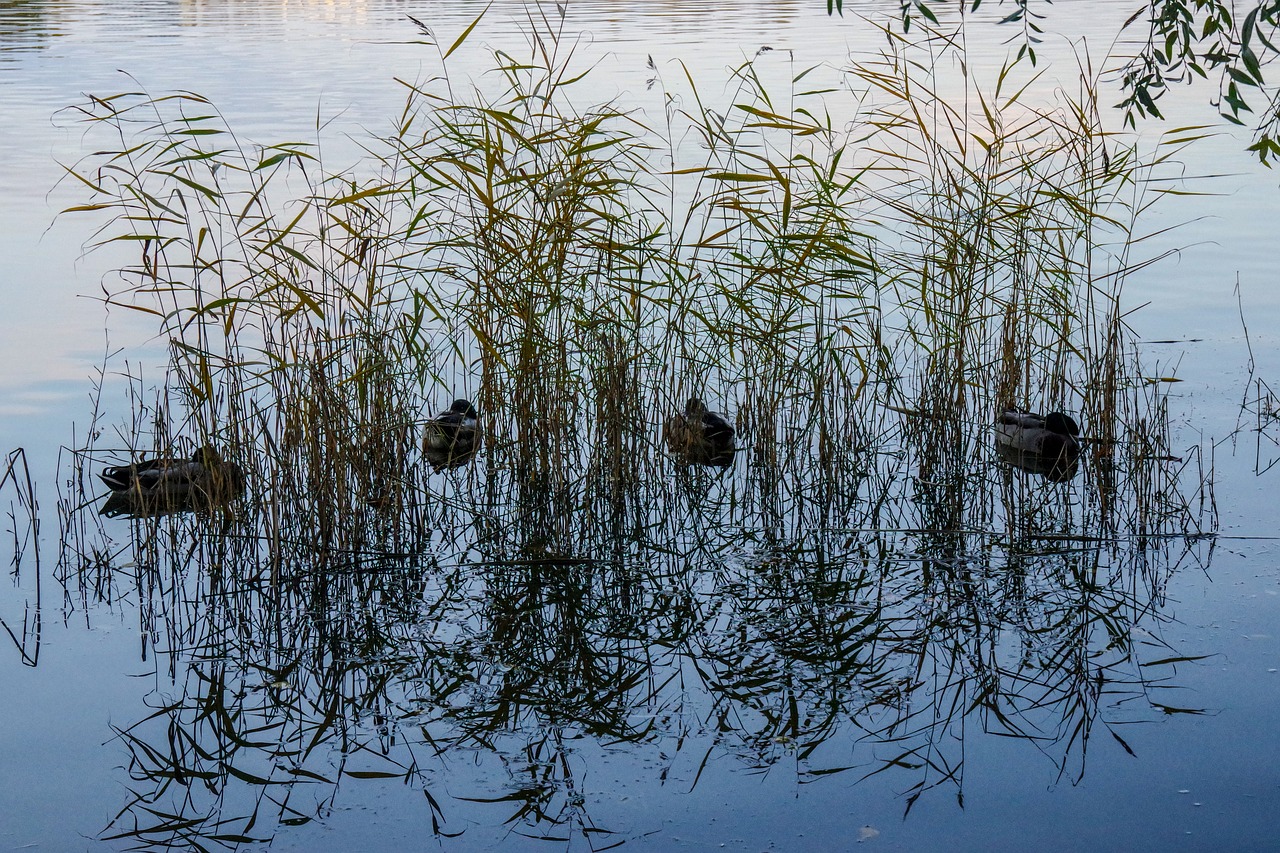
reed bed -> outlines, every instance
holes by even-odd
[[[95,97],[74,111],[104,143],[73,170],[88,196],[73,212],[101,218],[101,243],[136,247],[137,261],[120,269],[108,301],[152,314],[172,356],[157,389],[130,384],[125,422],[96,415],[92,434],[119,436],[82,448],[64,506],[60,577],[88,601],[137,596],[145,640],[174,681],[149,718],[120,728],[134,793],[105,834],[142,847],[231,847],[328,814],[342,780],[402,779],[424,790],[437,833],[472,803],[435,796],[444,759],[466,748],[503,791],[488,796],[521,831],[545,837],[608,836],[589,814],[565,739],[622,744],[660,765],[691,743],[763,770],[787,760],[806,781],[838,772],[910,774],[906,806],[939,785],[962,795],[964,720],[1035,743],[1062,775],[1078,779],[1090,733],[1124,720],[1116,699],[1145,697],[1184,660],[1135,641],[1129,626],[1159,627],[1164,585],[1177,566],[1207,559],[1201,537],[1213,529],[1211,473],[1194,453],[1174,456],[1161,387],[1142,382],[1120,299],[1151,174],[1171,152],[1145,156],[1101,129],[1092,77],[1050,109],[1035,107],[1008,68],[990,93],[965,78],[963,101],[935,89],[946,50],[914,47],[891,34],[888,52],[843,69],[843,89],[811,82],[823,75],[763,53],[737,70],[727,104],[652,76],[667,105],[661,123],[615,102],[594,104],[574,53],[549,19],[525,56],[494,53],[498,89],[468,90],[446,72],[406,85],[405,108],[355,171],[329,173],[317,145],[242,143],[205,99],[190,93]],[[85,471],[126,453],[189,453],[211,443],[247,469],[248,493],[227,506],[192,515],[97,521]],[[1078,411],[1089,439],[1078,480],[1057,484],[999,464],[989,424],[1002,406]],[[739,450],[727,469],[680,464],[661,443],[660,424],[696,395],[737,423]],[[476,403],[484,444],[470,465],[437,471],[423,455],[424,422],[458,396]],[[782,67],[790,83],[780,94],[765,81]],[[848,117],[830,106],[855,93]]]

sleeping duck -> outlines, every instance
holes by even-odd
[[[1064,482],[1072,478],[1077,471],[1081,447],[1079,437],[1080,429],[1074,419],[1065,413],[1056,411],[1041,415],[1017,409],[1007,409],[1000,414],[997,420],[995,441],[997,451],[1002,459],[1016,466],[1042,475],[1056,482]]]
[[[673,415],[664,423],[663,438],[669,449],[682,464],[694,464],[727,468],[732,462],[736,448],[734,427],[721,415],[711,412],[700,398],[694,397],[688,400],[684,412]]]
[[[459,399],[454,401],[448,410],[427,421],[424,439],[424,455],[436,471],[464,465],[473,458],[481,443],[481,435],[478,425],[478,415],[473,405],[465,399]]]
[[[113,493],[100,513],[110,516],[127,515],[136,517],[183,511],[206,509],[228,502],[243,492],[245,483],[243,471],[233,462],[223,460],[215,448],[204,445],[190,459],[154,458],[106,468],[98,475]]]

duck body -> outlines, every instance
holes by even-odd
[[[465,399],[458,399],[453,402],[448,410],[427,421],[423,447],[425,455],[436,471],[464,465],[473,458],[481,443],[481,435],[478,425],[478,415],[473,405]]]
[[[99,477],[112,492],[128,491],[137,486],[141,488],[150,488],[154,483],[163,479],[167,471],[195,464],[190,460],[159,458],[153,458],[129,464],[105,468],[99,473]],[[146,483],[145,487],[139,485]]]
[[[136,517],[203,509],[225,504],[243,492],[245,483],[243,471],[233,462],[224,461],[214,448],[207,446],[199,449],[191,459],[153,458],[103,469],[98,476],[113,493],[100,513],[110,516],[126,515]]]
[[[675,414],[666,421],[663,428],[663,438],[670,451],[683,463],[719,467],[726,467],[731,464],[736,450],[736,435],[734,427],[722,416],[709,410],[700,398],[694,397],[688,401],[684,412]]]
[[[1077,471],[1081,447],[1079,439],[1080,427],[1070,415],[1056,411],[1042,415],[1018,409],[1006,409],[997,417],[995,443],[997,451],[1002,459],[1017,467],[1043,475],[1052,480],[1062,482],[1071,479]]]

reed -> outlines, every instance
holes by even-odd
[[[10,624],[4,614],[0,614],[0,626],[12,641],[24,665],[35,667],[38,663],[42,630],[42,572],[41,568],[39,506],[36,494],[36,486],[29,469],[25,451],[20,447],[7,454],[0,475],[0,499],[7,497],[9,504],[5,513],[6,525],[1,535],[9,542],[11,555],[9,573],[14,584],[21,582],[24,560],[31,559],[34,580],[30,592],[32,596],[25,601],[20,624]]]
[[[89,197],[72,211],[102,218],[101,244],[134,247],[138,260],[120,269],[108,301],[153,315],[171,356],[158,391],[132,384],[117,450],[217,445],[249,470],[249,493],[226,512],[133,520],[127,528],[64,519],[68,576],[90,591],[129,581],[150,605],[145,629],[184,691],[154,714],[178,735],[159,749],[147,723],[121,729],[137,788],[112,830],[140,845],[204,844],[237,820],[246,832],[263,818],[260,791],[280,789],[277,825],[310,819],[288,803],[298,777],[335,790],[341,774],[434,785],[425,757],[467,747],[502,759],[523,751],[534,776],[510,802],[524,826],[596,833],[564,757],[567,729],[647,751],[687,735],[764,769],[793,754],[815,776],[848,768],[833,756],[839,733],[857,729],[876,745],[857,759],[863,775],[919,769],[908,798],[960,781],[962,758],[949,751],[968,712],[1055,755],[1061,774],[1083,756],[1085,731],[1109,722],[1090,685],[1143,696],[1144,660],[1117,625],[1158,622],[1163,586],[1178,560],[1192,560],[1213,516],[1184,497],[1187,487],[1211,495],[1211,471],[1174,461],[1162,387],[1142,382],[1121,300],[1148,175],[1169,152],[1147,156],[1100,129],[1096,80],[1084,68],[1080,94],[1039,109],[1008,67],[989,90],[964,77],[960,99],[938,87],[955,42],[932,56],[890,32],[887,53],[843,68],[845,89],[779,54],[762,53],[736,70],[724,103],[651,72],[667,108],[657,124],[635,109],[581,96],[590,75],[548,18],[524,57],[495,52],[496,89],[468,89],[449,75],[446,49],[441,76],[405,85],[406,106],[354,171],[327,173],[317,144],[244,144],[200,96],[129,94],[93,99],[76,110],[108,143],[72,170]],[[1007,405],[1080,412],[1089,441],[1079,481],[1057,484],[1000,465],[990,439],[993,413]],[[661,445],[658,426],[697,395],[737,423],[740,452],[727,471],[680,464]],[[471,464],[437,472],[423,455],[423,422],[459,396],[476,403],[484,444]],[[286,779],[264,763],[257,741],[276,743],[301,775]],[[169,788],[180,777],[215,780],[199,796]],[[94,465],[106,449],[94,443],[76,461]],[[1019,638],[1037,667],[1008,655]],[[428,793],[439,832],[445,809]]]

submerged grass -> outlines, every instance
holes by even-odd
[[[214,443],[249,472],[249,495],[226,512],[89,525],[82,474],[65,500],[62,577],[88,599],[113,599],[128,584],[147,605],[143,631],[185,691],[122,735],[137,788],[111,830],[139,845],[214,844],[236,823],[247,840],[268,798],[280,826],[322,817],[329,806],[292,802],[299,779],[336,790],[338,777],[408,779],[427,790],[436,831],[447,831],[424,758],[460,747],[522,757],[528,770],[505,798],[520,825],[597,836],[564,753],[566,729],[646,750],[689,736],[762,769],[797,755],[812,778],[852,767],[832,742],[849,728],[870,745],[854,762],[860,776],[915,771],[907,802],[940,783],[960,790],[963,718],[977,712],[987,728],[1032,740],[1074,778],[1091,728],[1112,723],[1099,691],[1144,697],[1170,657],[1137,647],[1126,626],[1159,620],[1164,583],[1179,560],[1199,558],[1196,537],[1213,526],[1210,474],[1172,456],[1161,388],[1142,382],[1120,299],[1138,216],[1154,195],[1144,176],[1162,164],[1102,131],[1090,73],[1079,95],[1038,110],[1006,68],[988,95],[966,76],[958,93],[936,89],[955,43],[929,42],[933,57],[890,33],[890,50],[831,76],[764,52],[737,69],[727,103],[709,103],[689,78],[670,88],[653,67],[662,123],[612,102],[580,107],[589,75],[548,19],[524,57],[494,53],[499,87],[467,91],[447,74],[406,85],[406,106],[355,172],[327,172],[318,145],[242,143],[203,97],[133,93],[89,100],[77,112],[107,144],[72,170],[90,197],[73,211],[105,218],[100,243],[136,246],[138,261],[121,269],[109,301],[154,315],[172,355],[158,393],[132,384],[119,447],[85,447],[82,467],[127,451],[169,453]],[[1088,438],[1080,481],[1058,485],[999,465],[990,439],[993,414],[1011,405],[1079,412]],[[697,395],[737,424],[739,457],[728,471],[677,464],[661,445],[658,425]],[[423,422],[460,396],[476,403],[484,445],[472,464],[437,472],[423,454]]]

